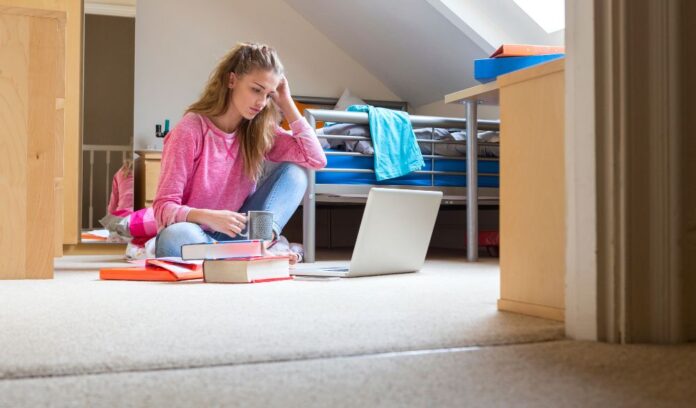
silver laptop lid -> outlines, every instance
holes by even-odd
[[[393,273],[413,272],[421,269],[424,263],[442,197],[442,192],[400,189],[372,188],[369,193],[350,265],[349,276],[375,275]]]

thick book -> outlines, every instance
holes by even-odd
[[[146,259],[144,265],[135,267],[104,268],[100,270],[100,279],[105,280],[124,280],[147,281],[175,281],[199,279],[203,278],[203,274],[202,261],[186,261],[179,258],[173,257],[169,258]]]
[[[529,67],[543,63],[560,58],[563,58],[565,54],[551,54],[547,55],[530,56],[520,57],[496,58],[478,59],[474,61],[474,75],[475,79],[481,82],[489,82],[495,80],[498,76],[521,69]]]
[[[263,240],[240,240],[238,241],[230,241],[211,243],[182,245],[181,250],[181,258],[185,260],[197,260],[216,259],[231,258],[254,257],[267,255]]]
[[[263,256],[261,257],[235,258],[229,259],[209,259],[204,261],[203,266],[204,281],[214,283],[256,283],[292,279],[290,275],[289,257],[285,256]]]
[[[490,58],[512,57],[525,56],[555,54],[560,54],[565,53],[565,46],[559,46],[537,45],[523,44],[503,44],[495,51],[490,56]]]

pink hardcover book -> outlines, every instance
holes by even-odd
[[[185,260],[217,259],[228,258],[257,257],[266,255],[266,251],[263,240],[241,240],[239,241],[230,241],[213,243],[197,244],[192,244],[182,245],[181,250],[181,258]]]

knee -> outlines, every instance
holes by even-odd
[[[292,184],[296,190],[300,190],[303,192],[305,191],[308,183],[308,180],[306,172],[302,167],[296,164],[292,163],[283,163],[281,169],[283,176],[284,182]]]
[[[186,222],[181,222],[179,223],[171,224],[160,232],[157,237],[157,242],[182,244],[189,243],[200,243],[206,241],[206,235],[200,226],[194,223]]]
[[[169,256],[180,256],[180,249],[181,245],[207,242],[207,236],[200,226],[194,223],[184,222],[169,225],[159,233],[156,239],[156,257]]]
[[[178,222],[170,225],[164,228],[159,234],[160,238],[180,237],[186,235],[195,234],[196,230],[201,228],[196,224],[188,222]]]

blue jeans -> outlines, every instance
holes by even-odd
[[[304,169],[294,163],[280,163],[245,201],[238,212],[243,213],[256,210],[274,212],[274,232],[276,237],[280,236],[282,230],[301,202],[307,187],[307,177]],[[226,241],[247,239],[240,236],[232,237],[220,232],[205,231],[198,224],[187,222],[181,222],[170,225],[159,232],[156,241],[156,257],[181,256],[181,246],[185,244],[204,243],[210,243],[214,241]]]

